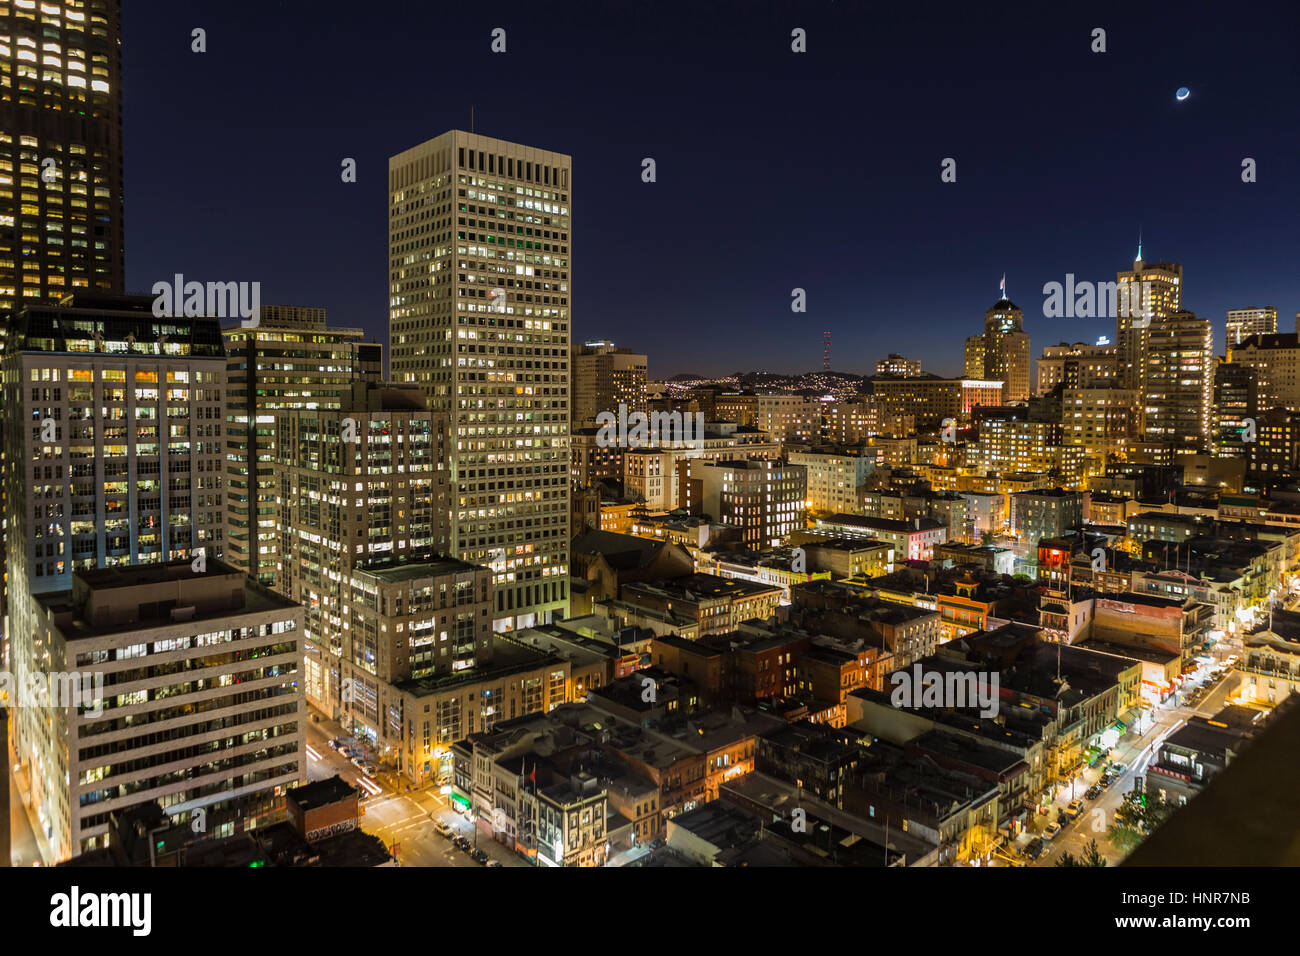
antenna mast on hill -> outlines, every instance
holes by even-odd
[[[823,369],[826,373],[830,371],[830,352],[831,332],[827,330],[823,332],[824,357],[823,358]]]

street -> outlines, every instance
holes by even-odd
[[[1235,672],[1231,673],[1196,706],[1161,706],[1155,711],[1153,724],[1139,736],[1129,732],[1116,746],[1110,757],[1112,761],[1127,764],[1127,770],[1094,801],[1085,801],[1083,812],[1077,819],[1064,824],[1056,837],[1047,843],[1047,849],[1037,861],[1024,860],[1030,866],[1053,866],[1066,851],[1080,859],[1089,841],[1096,839],[1099,851],[1112,867],[1123,858],[1110,841],[1108,831],[1125,794],[1133,790],[1135,776],[1144,774],[1146,766],[1153,758],[1160,742],[1194,715],[1210,717],[1223,707],[1241,680]],[[1080,781],[1054,802],[1047,815],[1037,815],[1031,823],[1031,833],[1022,843],[1039,835],[1048,824],[1058,819],[1057,811],[1066,807],[1071,800],[1084,797],[1085,792],[1101,777],[1101,763],[1095,768],[1085,768]],[[1189,690],[1203,681],[1194,681],[1179,692],[1179,700]]]
[[[459,835],[475,841],[475,827],[435,788],[407,791],[405,781],[395,774],[383,773],[368,777],[350,763],[349,758],[328,746],[328,740],[338,732],[338,725],[327,721],[318,722],[309,720],[307,726],[308,781],[316,781],[339,775],[343,780],[363,788],[361,828],[381,838],[390,849],[398,845],[397,859],[402,866],[477,867],[481,865],[434,830],[435,820],[444,821]],[[530,866],[522,857],[479,831],[476,846],[503,866]]]

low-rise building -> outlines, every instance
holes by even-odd
[[[816,521],[816,528],[834,533],[867,534],[895,548],[896,560],[928,560],[933,556],[934,548],[948,540],[948,528],[946,524],[932,519],[916,518],[911,521],[846,514],[838,514]]]
[[[699,636],[724,633],[736,629],[743,622],[752,618],[765,619],[772,615],[785,593],[782,587],[707,574],[697,573],[678,577],[635,582],[623,585],[620,589],[619,601],[623,604],[634,608],[675,615],[697,624]]]

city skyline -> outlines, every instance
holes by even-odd
[[[475,132],[571,155],[583,195],[573,209],[573,341],[601,338],[651,354],[650,378],[764,368],[792,372],[820,368],[823,330],[832,331],[831,368],[866,375],[881,356],[943,341],[927,370],[954,375],[962,368],[960,339],[995,299],[1002,274],[1035,346],[1114,335],[1106,323],[1044,318],[1042,286],[1067,278],[1107,282],[1131,263],[1141,235],[1147,260],[1181,262],[1191,280],[1186,307],[1212,320],[1221,352],[1227,310],[1276,304],[1284,329],[1300,307],[1300,289],[1284,210],[1298,207],[1300,185],[1284,173],[1300,135],[1285,117],[1285,99],[1254,94],[1290,83],[1295,59],[1277,31],[1246,21],[1225,31],[1139,9],[1092,17],[995,11],[923,21],[915,12],[857,10],[848,4],[780,5],[743,17],[722,7],[693,12],[689,32],[675,18],[649,11],[628,12],[625,22],[505,4],[486,12],[410,10],[400,32],[381,33],[387,92],[381,103],[328,64],[350,61],[353,34],[330,23],[335,4],[315,5],[319,18],[303,23],[301,5],[277,4],[253,14],[178,3],[145,5],[127,24],[127,289],[137,292],[176,272],[220,280],[266,277],[266,300],[320,304],[339,322],[386,340],[384,197],[386,158],[452,128]],[[242,135],[215,137],[182,165],[152,148],[156,118],[210,107]],[[475,78],[462,93],[429,102],[416,94],[430,35],[447,71]],[[537,111],[513,92],[540,79],[555,60],[569,63],[561,106]],[[1056,76],[1057,83],[1027,83],[987,68],[986,59],[1014,49],[1017,75]],[[191,53],[187,38],[195,25],[207,29],[207,53]],[[1090,31],[1108,26],[1108,52],[1091,53]],[[941,183],[941,159],[957,159],[957,183]],[[807,314],[789,311],[794,288],[807,290]],[[1241,182],[1243,157],[1258,161],[1258,182]],[[794,27],[807,30],[807,54],[790,51]],[[357,159],[357,182],[340,182],[340,162]],[[506,53],[490,52],[496,27],[507,30]],[[656,183],[642,183],[642,160],[656,159]],[[244,57],[264,65],[254,76],[231,68]],[[890,35],[862,59],[862,36]],[[654,70],[664,49],[673,50],[674,71]],[[284,97],[292,97],[294,122],[283,124]],[[1172,95],[1181,84],[1195,91],[1185,102]],[[1115,130],[1135,130],[1115,149]],[[877,90],[858,112],[859,92]]]
[[[1300,865],[1293,836],[1300,726],[1300,272],[1291,260],[1299,131],[1277,91],[1298,85],[1300,8],[1265,26],[1177,11],[872,10],[847,0],[683,8],[500,5],[450,11],[398,3],[378,18],[335,0],[251,4],[102,0],[0,1],[0,225],[0,740],[0,867],[223,868],[354,867],[907,868]],[[152,927],[151,914],[178,910],[164,891],[80,894],[45,895],[52,927]],[[1192,902],[1257,904],[1233,886]],[[1091,909],[1103,924],[1143,897]]]

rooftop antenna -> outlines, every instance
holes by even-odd
[[[823,362],[823,369],[826,373],[830,371],[830,350],[831,332],[827,330],[823,332],[824,353]]]
[[[1000,283],[1000,291],[1001,299],[1006,300],[1006,276],[1005,271]]]
[[[1142,228],[1140,225],[1139,236],[1139,241],[1137,255],[1137,261],[1139,262],[1143,261],[1142,246]]]

